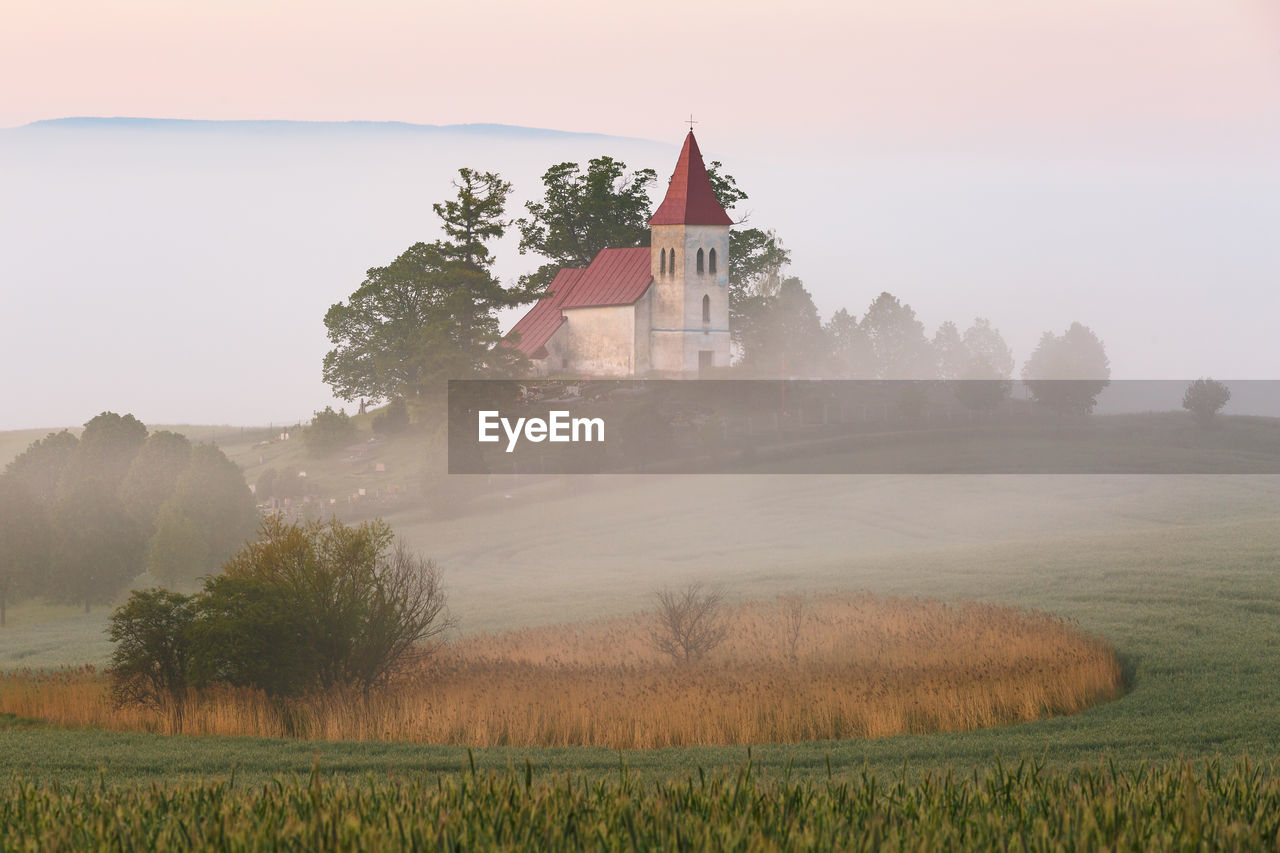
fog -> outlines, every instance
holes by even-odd
[[[512,217],[541,192],[540,175],[552,163],[607,154],[659,172],[658,194],[674,163],[681,135],[655,141],[482,125],[439,128],[390,124],[311,124],[268,122],[136,122],[80,120],[42,123],[0,132],[0,277],[4,307],[0,354],[0,429],[75,425],[106,409],[134,413],[146,423],[294,423],[333,401],[320,377],[326,309],[358,287],[367,268],[387,263],[411,243],[439,236],[431,204],[451,195],[450,178],[460,165],[499,172],[514,183]],[[706,160],[721,160],[751,197],[736,213],[753,226],[775,229],[793,255],[790,273],[804,279],[824,319],[842,306],[858,316],[883,289],[913,306],[930,335],[942,321],[990,317],[1022,365],[1043,331],[1085,322],[1105,342],[1114,378],[1275,378],[1274,322],[1280,314],[1280,160],[1264,146],[1152,138],[1149,143],[1098,147],[1010,138],[943,150],[923,140],[897,146],[860,139],[770,143],[696,128]],[[536,268],[541,259],[519,255],[511,233],[497,249],[497,272],[506,280]]]

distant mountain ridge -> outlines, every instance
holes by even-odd
[[[97,130],[135,130],[177,132],[217,131],[287,133],[342,132],[384,132],[416,134],[478,135],[512,138],[598,138],[657,144],[654,140],[589,132],[583,132],[492,123],[475,123],[444,125],[422,124],[398,121],[374,121],[241,120],[178,119],[137,117],[102,117],[84,116],[40,120],[0,131]]]

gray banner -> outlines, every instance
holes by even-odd
[[[449,473],[454,474],[718,473],[947,474],[1280,474],[1280,380],[1240,380],[1215,383],[1187,380],[926,381],[798,380],[450,381],[449,385]]]

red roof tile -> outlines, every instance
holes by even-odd
[[[710,183],[703,159],[691,130],[686,138],[664,199],[649,221],[649,225],[733,225],[732,221],[716,198]]]
[[[601,250],[584,271],[582,275],[560,307],[565,308],[574,308],[633,304],[642,296],[652,281],[651,268],[651,250],[647,247],[609,248]]]
[[[583,268],[561,268],[548,288],[548,292],[517,322],[507,335],[518,334],[519,338],[514,345],[529,358],[539,359],[547,356],[545,344],[565,320],[560,308],[587,270]]]

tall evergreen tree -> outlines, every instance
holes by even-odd
[[[358,398],[422,400],[443,389],[446,379],[488,375],[512,370],[520,358],[515,348],[495,347],[500,338],[496,310],[516,306],[533,298],[523,286],[505,287],[493,274],[489,242],[502,236],[509,223],[502,218],[510,185],[497,175],[462,168],[455,183],[456,197],[434,206],[448,239],[412,245],[388,266],[369,269],[366,279],[345,303],[333,304],[323,320],[334,348],[325,356],[322,375],[337,396],[350,402]]]

